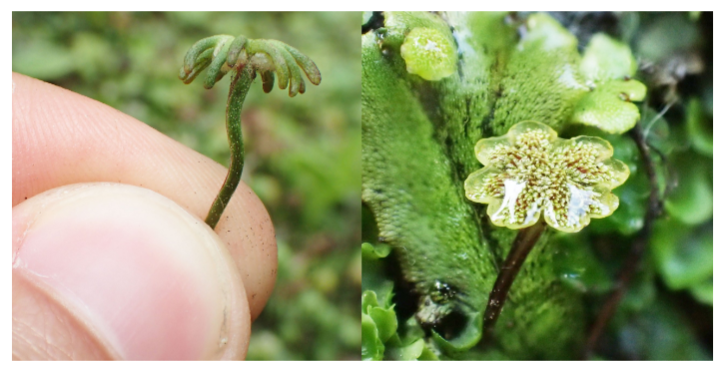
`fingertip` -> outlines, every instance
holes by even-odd
[[[80,182],[121,182],[150,189],[172,200],[197,217],[204,218],[227,173],[226,168],[169,138],[141,122],[94,100],[24,75],[13,73],[13,206],[49,189]],[[274,233],[269,216],[256,195],[242,181],[217,227],[220,238],[226,242],[244,281],[253,320],[259,315],[273,289],[277,266]]]
[[[277,270],[277,249],[276,238],[271,218],[264,205],[252,190],[242,182],[232,198],[226,211],[214,229],[227,244],[230,253],[238,267],[244,283],[253,321],[259,316],[271,295],[276,280]]]
[[[112,358],[154,360],[241,359],[246,355],[251,324],[249,307],[242,280],[226,246],[208,226],[170,200],[152,191],[127,185],[109,184],[82,184],[62,187],[37,196],[13,208],[13,278],[19,289],[13,289],[13,339],[21,339],[39,329],[39,337],[60,352],[52,354],[60,359],[95,359]],[[32,355],[32,350],[22,348],[23,343],[13,344],[13,353],[21,359]],[[22,301],[34,298],[39,314],[19,305]],[[58,322],[46,322],[48,317]],[[85,350],[78,355],[74,350]]]

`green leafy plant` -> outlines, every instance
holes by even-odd
[[[186,84],[191,83],[203,70],[207,69],[204,84],[205,89],[211,89],[223,76],[232,70],[232,78],[226,112],[226,124],[231,154],[230,169],[223,185],[213,203],[205,220],[210,227],[215,228],[240,181],[244,164],[244,145],[242,137],[241,120],[242,107],[250,87],[257,75],[261,74],[263,91],[268,94],[273,88],[276,74],[277,84],[280,89],[289,89],[289,96],[293,97],[298,93],[305,93],[306,86],[301,75],[303,71],[311,83],[318,85],[321,81],[321,74],[313,61],[292,47],[276,40],[251,39],[241,36],[216,35],[197,41],[186,54],[184,64],[179,73],[180,79]]]
[[[619,27],[600,20],[597,14],[571,13],[532,13],[376,12],[365,18],[362,47],[363,202],[364,206],[363,241],[375,248],[390,247],[389,255],[364,262],[365,295],[375,292],[377,303],[365,301],[363,317],[375,324],[377,338],[366,337],[366,359],[398,359],[397,352],[418,339],[439,359],[574,359],[579,358],[706,359],[702,334],[685,332],[686,326],[663,318],[669,315],[686,320],[675,300],[690,298],[705,323],[706,311],[702,304],[712,305],[712,265],[697,259],[708,259],[712,194],[710,188],[711,126],[705,119],[712,114],[710,82],[689,81],[702,97],[675,102],[683,76],[697,71],[699,62],[686,63],[680,38],[697,48],[700,43],[687,14],[601,14],[618,21]],[[516,145],[504,135],[523,136],[526,120],[540,121],[547,140],[560,139],[544,152],[534,150],[530,138]],[[693,348],[651,348],[657,331]],[[552,155],[555,147],[568,148],[584,140],[586,151],[573,159],[569,150]],[[394,312],[397,326],[385,320],[375,308]],[[571,214],[572,200],[589,205]],[[574,171],[560,160],[567,159],[581,168]],[[509,191],[524,184],[531,189]],[[670,237],[661,234],[678,227]],[[395,331],[396,337],[382,338]]]
[[[464,187],[467,198],[475,202],[488,204],[487,214],[493,224],[519,230],[512,246],[501,267],[484,312],[483,332],[486,337],[491,333],[500,313],[512,284],[526,258],[542,234],[547,224],[556,230],[571,233],[579,231],[589,224],[590,218],[604,218],[613,213],[619,205],[618,199],[610,190],[624,183],[630,173],[628,168],[623,162],[611,158],[613,149],[609,142],[597,137],[579,136],[568,140],[559,138],[554,130],[540,122],[526,121],[514,125],[505,136],[483,139],[476,143],[475,151],[477,158],[485,167],[467,176]]]

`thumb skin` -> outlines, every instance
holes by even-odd
[[[122,184],[97,183],[69,185],[48,191],[13,207],[13,312],[13,359],[109,359],[162,360],[243,359],[248,346],[251,322],[249,307],[239,271],[225,245],[207,225],[172,201],[150,190]]]

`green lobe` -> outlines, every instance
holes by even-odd
[[[406,63],[406,68],[409,73],[418,75],[427,80],[435,81],[447,77],[456,72],[457,58],[457,52],[453,42],[453,39],[443,32],[435,29],[420,27],[412,30],[406,37],[401,47],[401,55]]]
[[[599,86],[582,97],[576,104],[571,120],[576,123],[593,126],[612,134],[622,134],[634,127],[640,117],[640,113],[636,105],[631,102],[645,99],[646,86],[635,80],[614,80]]]
[[[596,34],[591,39],[587,47],[580,65],[580,70],[585,77],[591,81],[602,81],[634,76],[637,69],[637,65],[629,46],[622,42],[615,40],[604,34]]]
[[[381,360],[383,359],[385,348],[379,337],[379,333],[376,325],[370,316],[362,313],[362,356],[362,360],[366,361]]]

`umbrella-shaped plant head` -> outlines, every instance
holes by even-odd
[[[503,136],[479,140],[475,147],[476,157],[485,167],[470,174],[465,183],[465,191],[467,198],[475,202],[488,204],[487,213],[494,225],[520,230],[510,252],[504,262],[489,299],[484,317],[484,330],[490,332],[500,313],[509,289],[523,262],[547,225],[564,232],[577,232],[589,224],[591,218],[603,218],[613,213],[619,205],[618,198],[610,191],[625,182],[630,172],[625,163],[612,158],[613,148],[608,142],[598,137],[580,136],[570,139],[559,138],[556,132],[548,126],[535,121],[525,121],[515,125]]]
[[[546,125],[531,121],[524,121],[513,126],[505,136],[480,140],[475,147],[476,157],[486,167],[471,174],[465,182],[466,196],[472,201],[488,204],[488,214],[495,225],[516,229],[524,228],[535,224],[539,221],[542,213],[547,224],[555,229],[566,232],[577,232],[590,223],[590,218],[603,218],[613,213],[618,206],[618,199],[610,190],[624,183],[629,175],[629,168],[622,162],[612,158],[613,150],[608,142],[598,137],[581,136],[570,139],[558,138],[556,132]]]
[[[195,43],[186,54],[184,64],[180,70],[179,77],[186,84],[191,83],[203,69],[207,69],[203,87],[209,89],[227,73],[232,72],[232,78],[227,106],[226,119],[231,155],[231,163],[227,177],[208,214],[205,222],[214,229],[231,197],[239,183],[244,163],[244,151],[240,119],[243,103],[249,89],[257,74],[261,75],[264,93],[269,93],[273,88],[275,76],[280,89],[289,88],[289,97],[304,93],[307,88],[301,73],[305,73],[310,82],[317,85],[321,82],[320,72],[312,60],[294,48],[279,41],[262,39],[248,39],[243,36],[216,35],[201,40]]]

